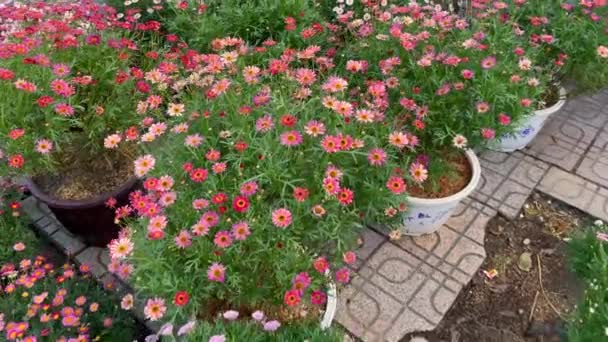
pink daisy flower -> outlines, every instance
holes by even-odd
[[[192,205],[195,210],[199,210],[207,208],[209,205],[209,200],[205,199],[195,199],[192,203]]]
[[[311,136],[314,137],[320,136],[325,134],[326,128],[325,130],[325,125],[321,122],[315,120],[311,120],[305,125],[304,129],[306,134]]]
[[[104,147],[108,149],[112,149],[116,148],[121,141],[122,141],[122,137],[118,134],[113,134],[104,138]]]
[[[511,118],[510,116],[505,114],[506,113],[500,113],[498,116],[498,120],[501,125],[506,126],[510,124],[511,122]]]
[[[204,236],[208,234],[209,230],[209,226],[205,224],[199,222],[199,223],[194,224],[191,228],[192,231],[195,236]]]
[[[484,58],[481,63],[482,68],[487,70],[493,68],[496,64],[496,58],[493,56],[489,56],[485,58]]]
[[[122,237],[124,238],[115,239],[110,242],[108,246],[109,250],[110,257],[113,259],[121,259],[126,257],[133,251],[134,245],[132,241],[126,237]]]
[[[240,188],[240,193],[244,196],[248,197],[252,196],[257,192],[258,188],[257,182],[253,181],[249,181],[244,183],[243,183]]]
[[[274,123],[272,117],[269,115],[264,115],[264,116],[256,120],[255,128],[257,132],[259,132],[264,133],[269,131],[274,127]]]
[[[322,89],[327,92],[333,93],[338,92],[344,91],[348,86],[348,82],[340,77],[332,76],[322,85]]]
[[[232,243],[232,239],[229,232],[227,231],[221,231],[217,232],[214,238],[214,244],[218,247],[222,248],[226,248],[230,246]]]
[[[174,183],[174,179],[170,176],[166,175],[159,177],[157,188],[158,191],[166,191],[170,190],[173,187]]]
[[[183,249],[187,248],[191,246],[192,242],[191,236],[189,232],[185,230],[183,230],[175,237],[174,241],[178,248]]]
[[[350,278],[350,273],[348,268],[344,267],[337,271],[336,272],[335,276],[336,280],[337,281],[344,284],[349,282]]]
[[[220,162],[212,165],[212,170],[214,174],[218,174],[222,173],[226,170],[227,166],[228,165],[224,162]]]
[[[321,142],[321,145],[325,152],[330,153],[334,153],[340,151],[340,139],[334,136],[328,136],[330,135],[326,136],[325,136]]]
[[[410,174],[414,180],[415,181],[419,183],[421,183],[425,181],[428,177],[428,172],[426,168],[422,163],[418,162],[415,162],[410,165]]]
[[[208,269],[207,276],[208,276],[208,280],[213,281],[220,282],[224,282],[225,278],[225,274],[226,268],[221,264],[217,263],[213,263]]]
[[[338,194],[340,191],[340,184],[338,180],[334,178],[325,177],[323,181],[323,187],[327,194],[334,195]]]
[[[205,225],[210,228],[214,227],[215,226],[219,223],[219,215],[214,211],[209,211],[204,213],[199,221],[201,223]]]
[[[240,241],[244,240],[251,234],[249,226],[246,222],[237,222],[239,223],[235,223],[232,227],[232,234],[236,240],[240,240]]]
[[[46,154],[50,153],[53,148],[53,142],[47,139],[41,139],[36,142],[36,146],[35,148],[37,152],[42,154]]]
[[[53,72],[56,76],[60,77],[65,76],[69,74],[71,70],[69,66],[65,64],[54,64],[52,67]]]
[[[72,116],[74,113],[74,108],[71,106],[65,103],[59,103],[55,105],[54,109],[56,113],[62,116],[67,117]]]
[[[482,137],[488,140],[490,140],[494,138],[495,136],[495,132],[493,129],[489,128],[483,128],[482,127],[481,132]]]
[[[489,104],[485,102],[478,102],[476,105],[476,109],[478,113],[482,114],[488,112],[490,108]]]
[[[395,194],[399,194],[404,193],[406,189],[406,185],[404,180],[400,177],[392,176],[394,177],[390,177],[386,184],[387,188],[393,193]]]
[[[409,139],[407,135],[407,134],[400,132],[394,132],[389,135],[389,142],[390,144],[399,148],[403,148],[409,144]]]
[[[159,215],[151,218],[148,225],[148,230],[152,229],[161,230],[165,228],[168,222],[166,217],[161,215]]]
[[[153,156],[151,155],[144,155],[144,156],[137,158],[134,162],[135,169],[135,173],[138,177],[142,177],[155,167],[155,160]]]
[[[367,157],[370,164],[374,166],[381,166],[385,164],[386,162],[387,155],[385,151],[383,149],[379,148],[375,148],[370,150]]]
[[[157,321],[163,317],[167,309],[165,305],[164,299],[158,297],[153,299],[148,299],[146,304],[144,308],[144,314],[146,318],[152,321]]]
[[[280,143],[285,146],[291,147],[292,146],[296,146],[302,143],[302,136],[299,132],[294,130],[295,131],[290,131],[282,133],[280,137]]]
[[[338,200],[339,201],[341,205],[348,205],[352,203],[353,201],[354,196],[354,192],[351,190],[347,188],[342,188],[337,196]]]
[[[290,211],[288,209],[284,208],[280,208],[275,210],[272,212],[272,222],[276,227],[281,228],[285,228],[291,224],[292,220],[292,215]]]
[[[185,146],[195,148],[201,145],[203,141],[203,138],[198,134],[194,134],[192,135],[188,135],[185,139]]]
[[[295,76],[296,79],[300,85],[307,86],[312,85],[316,80],[316,74],[313,70],[305,68],[296,69]]]

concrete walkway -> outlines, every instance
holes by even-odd
[[[486,255],[484,247],[485,227],[489,220],[499,214],[511,219],[517,217],[528,196],[536,189],[608,222],[608,90],[594,95],[570,99],[562,111],[554,114],[530,146],[525,151],[510,153],[486,152],[480,156],[482,167],[482,179],[476,192],[461,204],[457,211],[444,227],[434,234],[417,238],[405,237],[398,241],[389,241],[383,227],[369,227],[363,234],[363,245],[357,252],[359,259],[354,268],[355,273],[350,284],[340,292],[336,321],[364,341],[398,341],[407,333],[434,329],[449,309],[461,290],[478,270]],[[108,287],[127,292],[129,287],[107,271],[109,259],[106,249],[87,247],[63,228],[49,213],[48,208],[29,197],[23,204],[38,229],[78,262],[91,264],[94,275]]]

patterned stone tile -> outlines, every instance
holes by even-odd
[[[55,233],[50,236],[50,240],[64,252],[68,257],[72,257],[79,253],[86,248],[85,244],[75,236],[73,235],[62,226],[57,223],[59,227]]]
[[[354,334],[365,341],[399,341],[405,334],[416,331],[431,330],[439,323],[454,301],[462,288],[470,280],[484,260],[486,255],[483,245],[486,225],[489,220],[496,215],[496,211],[478,202],[469,199],[464,201],[449,221],[437,233],[416,237],[405,236],[399,241],[384,242],[361,267],[351,283],[339,295],[339,305],[336,320]]]
[[[32,196],[27,197],[29,198],[24,199],[21,203],[22,208],[32,221],[32,222],[36,222],[48,215],[50,211],[47,206],[44,205]]]
[[[563,113],[555,113],[548,119],[544,127],[526,150],[526,153],[530,155],[569,171],[573,170],[597,134],[598,129],[584,120],[584,114],[578,111],[576,115],[571,111]],[[599,121],[592,120],[592,123],[597,124]]]
[[[565,202],[603,220],[608,220],[608,189],[599,186],[576,175],[564,171],[553,166],[542,180],[537,189],[549,195]]]
[[[92,247],[88,247],[77,255],[75,258],[79,264],[86,264],[90,266],[92,274],[98,279],[101,279],[104,274],[108,271],[108,265],[110,262],[109,254],[107,248]]]
[[[357,259],[353,267],[355,270],[359,270],[363,264],[374,252],[385,240],[386,242],[386,237],[374,231],[369,228],[365,228],[360,237],[362,243],[358,249],[355,252],[357,256]]]
[[[518,151],[510,154],[491,151],[486,151],[480,157],[480,161],[482,168],[482,173],[480,183],[477,189],[472,195],[473,198],[493,208],[510,219],[514,219],[519,213],[526,200],[540,180],[549,166],[544,162],[537,160]]]
[[[608,94],[604,91],[590,96],[578,96],[573,98],[569,98],[562,110],[554,115],[565,118],[570,118],[594,127],[600,129],[608,122]]]
[[[608,131],[604,130],[598,136],[590,148],[585,155],[584,158],[576,171],[577,174],[582,176],[605,187],[608,187]],[[605,117],[608,118],[608,113]]]

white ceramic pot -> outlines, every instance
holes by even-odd
[[[320,323],[320,327],[324,330],[329,328],[331,325],[335,316],[337,308],[337,291],[335,283],[331,280],[328,286],[327,299],[327,303],[325,312]]]
[[[491,150],[502,152],[511,152],[525,148],[536,136],[544,125],[548,117],[562,108],[566,102],[566,90],[562,87],[559,88],[559,100],[551,107],[535,111],[529,116],[523,119],[518,128],[511,134],[503,136],[492,143],[488,146]]]
[[[467,150],[465,153],[472,169],[472,176],[468,185],[463,189],[457,193],[444,198],[431,199],[419,198],[410,196],[408,199],[408,211],[403,216],[403,224],[402,233],[408,235],[414,235],[414,236],[432,233],[439,229],[450,217],[460,202],[476,189],[481,177],[481,170],[479,161],[473,150]]]

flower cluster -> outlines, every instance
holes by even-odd
[[[587,0],[567,2],[550,2],[539,0],[521,0],[508,2],[480,0],[474,0],[473,4],[476,19],[484,21],[489,18],[511,26],[514,32],[520,39],[520,52],[532,48],[542,48],[542,58],[536,62],[535,67],[540,68],[554,83],[565,79],[573,80],[577,82],[576,92],[595,90],[604,86],[608,79],[608,75],[605,67],[608,56],[608,38],[604,32],[607,28],[606,15],[606,6],[600,1]],[[585,44],[581,44],[581,39],[585,39]]]
[[[144,98],[158,80],[140,68],[163,58],[152,46],[139,47],[130,35],[145,29],[138,26],[133,18],[119,19],[112,8],[92,1],[65,3],[42,3],[26,5],[7,5],[0,8],[0,22],[12,23],[10,29],[2,30],[3,38],[0,42],[0,168],[4,174],[21,176],[42,174],[48,171],[62,170],[72,164],[74,155],[91,155],[103,152],[102,143],[108,149],[114,149],[122,139],[133,142],[138,135],[138,128],[142,119],[132,108],[132,98]],[[127,158],[132,147],[125,150]]]
[[[534,109],[533,104],[545,80],[534,69],[539,49],[515,50],[519,42],[509,25],[493,27],[490,20],[471,23],[433,6],[408,5],[388,7],[381,4],[368,5],[370,16],[361,23],[344,12],[334,24],[324,23],[316,41],[303,45],[269,39],[254,47],[241,38],[227,37],[212,40],[212,53],[201,53],[176,43],[171,49],[181,64],[162,63],[149,74],[149,79],[172,80],[170,86],[177,94],[169,102],[158,101],[164,87],[151,87],[147,99],[137,102],[135,111],[148,118],[149,113],[166,112],[166,119],[146,121],[147,132],[140,139],[146,152],[134,161],[135,174],[143,179],[144,190],[131,193],[129,205],[116,208],[116,219],[125,219],[126,229],[110,245],[112,271],[131,282],[148,297],[145,316],[153,321],[173,317],[172,325],[201,315],[199,303],[220,301],[221,305],[255,307],[261,304],[285,305],[293,311],[305,306],[322,307],[326,302],[326,276],[341,284],[350,281],[349,268],[329,265],[355,262],[356,257],[350,250],[362,219],[393,223],[401,221],[398,213],[407,211],[407,194],[411,188],[431,188],[444,176],[449,156],[480,145],[512,129],[511,124]],[[289,29],[299,24],[287,19]],[[127,218],[134,213],[139,220]]]
[[[102,338],[115,338],[116,336],[110,329],[120,329],[126,334],[130,334],[132,321],[123,313],[117,310],[109,299],[90,277],[90,267],[84,264],[77,269],[73,266],[67,264],[57,270],[42,255],[31,258],[23,258],[18,264],[6,263],[0,267],[0,290],[3,294],[0,300],[0,331],[7,341],[23,341],[36,342],[41,338],[56,341],[91,341]],[[27,247],[17,242],[14,247],[15,251],[21,252]]]

